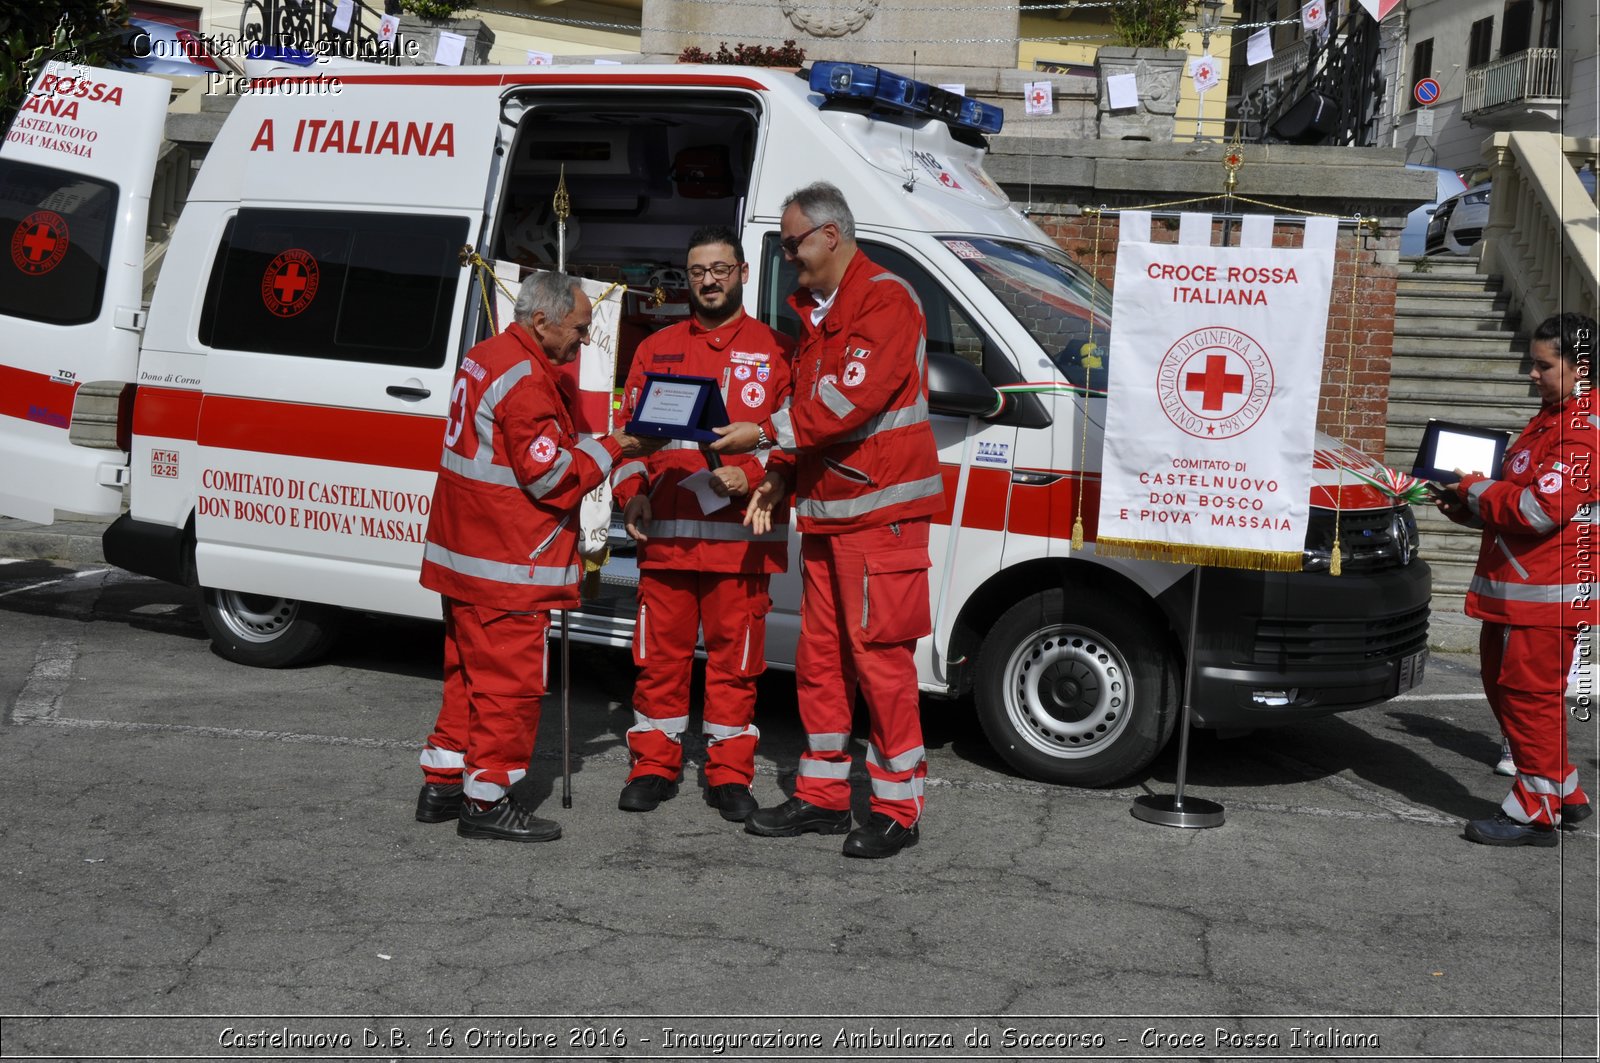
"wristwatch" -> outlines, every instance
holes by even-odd
[[[763,428],[758,426],[758,435],[755,448],[763,450],[772,448],[775,444],[773,440],[768,437]]]

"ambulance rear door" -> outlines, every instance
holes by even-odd
[[[122,451],[75,444],[74,411],[86,383],[130,383],[137,369],[143,320],[141,300],[148,205],[171,85],[160,78],[51,62],[30,91],[0,147],[0,351],[0,514],[42,523],[55,521],[58,510],[105,517],[120,512],[127,457]]]
[[[245,94],[206,163],[240,192],[212,221],[215,249],[202,290],[182,297],[195,302],[193,341],[204,354],[203,394],[197,425],[196,570],[203,587],[405,615],[438,616],[438,597],[420,587],[418,576],[455,368],[462,349],[476,338],[480,297],[459,252],[480,245],[491,187],[498,171],[499,103],[497,89],[441,74],[389,74],[369,80],[344,78],[337,92]]]

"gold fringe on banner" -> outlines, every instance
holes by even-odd
[[[1150,560],[1275,572],[1296,572],[1304,569],[1303,551],[1271,551],[1142,540],[1118,539],[1101,537],[1095,546],[1097,556]]]

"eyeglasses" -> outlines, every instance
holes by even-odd
[[[717,280],[724,280],[739,268],[739,264],[719,263],[708,266],[689,266],[686,271],[689,278],[696,281],[702,280],[708,275]]]
[[[785,254],[791,257],[796,256],[802,243],[810,236],[829,223],[822,223],[798,235],[780,239],[779,244]]]

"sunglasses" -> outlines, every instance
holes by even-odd
[[[808,237],[830,223],[822,223],[800,234],[780,239],[779,244],[785,254],[791,257],[796,256],[801,245]]]

